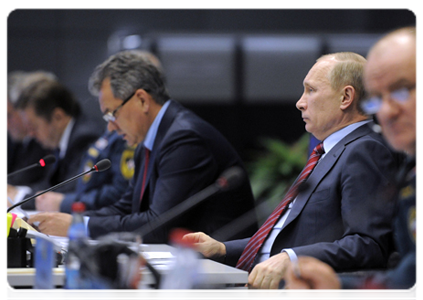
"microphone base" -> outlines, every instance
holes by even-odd
[[[7,268],[20,268],[33,267],[34,265],[33,256],[34,252],[34,248],[32,244],[30,239],[25,237],[7,237]],[[26,254],[28,250],[29,254]]]

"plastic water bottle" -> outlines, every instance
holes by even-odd
[[[77,289],[84,288],[83,283],[80,272],[81,260],[81,254],[84,250],[87,245],[87,237],[82,213],[85,211],[85,204],[81,202],[75,202],[72,206],[73,215],[73,219],[68,231],[69,242],[68,245],[68,250],[65,261],[65,273],[66,277],[65,288],[70,289]]]
[[[199,271],[199,254],[194,250],[192,245],[182,241],[182,236],[188,232],[181,230],[177,230],[171,234],[170,240],[175,248],[173,254],[175,257],[173,262],[170,266],[170,270],[166,274],[162,280],[161,289],[191,289],[198,288],[200,284]]]

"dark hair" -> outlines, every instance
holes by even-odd
[[[89,81],[89,89],[92,94],[97,96],[105,79],[109,78],[114,98],[124,99],[138,89],[143,89],[150,94],[156,103],[162,105],[170,98],[165,85],[165,79],[161,68],[145,52],[136,50],[130,51],[123,51],[111,56],[104,62],[96,67]]]
[[[56,80],[41,80],[29,86],[23,91],[18,100],[17,105],[17,109],[24,109],[28,107],[33,107],[36,114],[50,122],[52,117],[53,110],[56,108],[61,108],[68,116],[76,117],[80,115],[81,109],[79,104],[73,95],[70,90]]]

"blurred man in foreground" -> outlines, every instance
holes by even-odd
[[[407,160],[398,174],[398,199],[395,219],[393,223],[397,249],[400,255],[400,261],[396,267],[384,272],[375,272],[364,275],[338,276],[330,266],[312,257],[300,257],[297,263],[291,265],[287,278],[287,286],[292,289],[305,288],[327,289],[332,288],[385,288],[398,289],[411,288],[416,282],[416,199],[415,194],[416,180],[415,156],[416,152],[416,28],[402,28],[387,35],[374,45],[368,55],[368,62],[365,69],[365,86],[370,98],[363,103],[363,108],[370,113],[375,113],[382,128],[383,135],[395,150],[407,153]]]

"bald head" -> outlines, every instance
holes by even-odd
[[[369,52],[364,74],[364,81],[366,89],[369,95],[381,99],[382,104],[376,116],[382,128],[384,136],[394,149],[415,155],[416,129],[416,103],[415,99],[416,77],[416,39],[415,28],[402,28],[387,35],[377,42]]]

